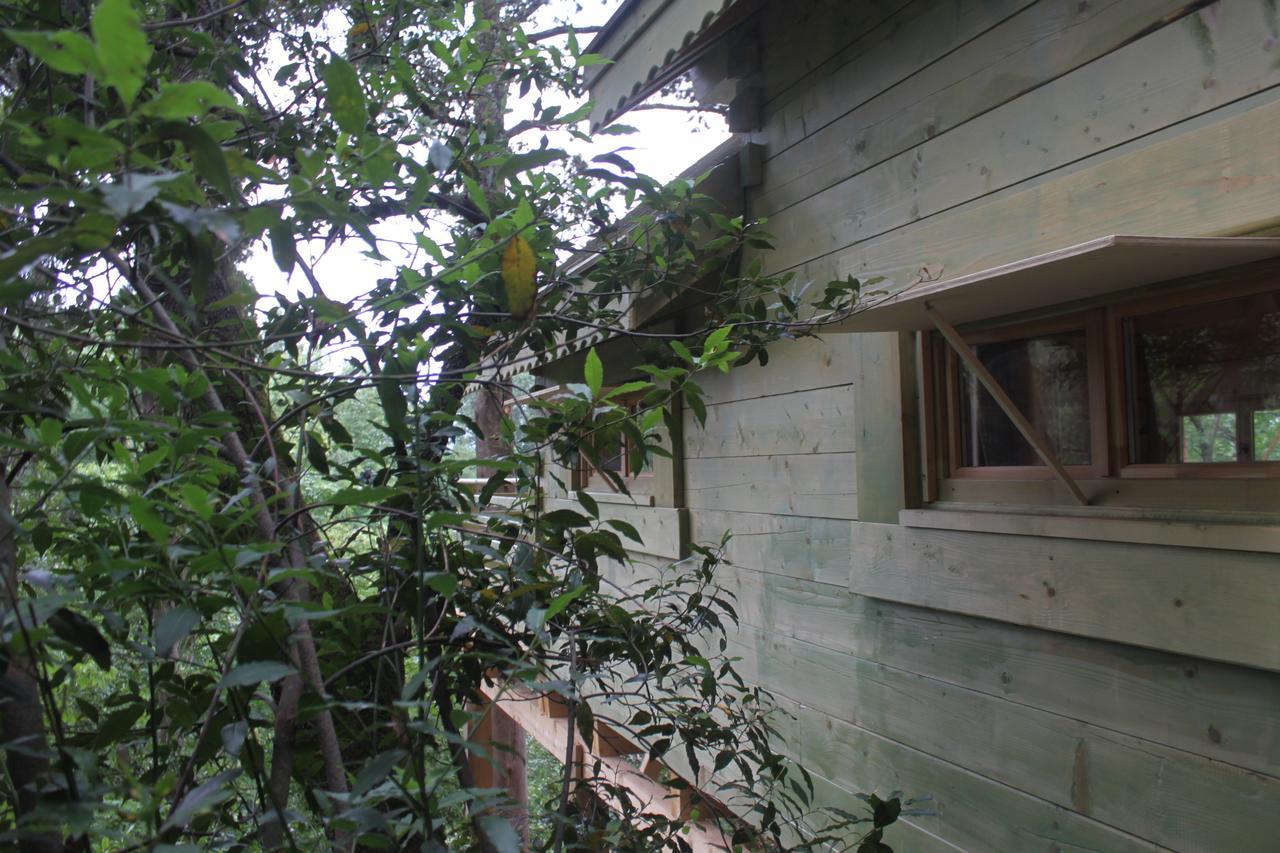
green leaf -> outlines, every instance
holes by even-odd
[[[56,635],[69,644],[89,654],[102,670],[109,670],[111,666],[111,651],[108,643],[94,623],[82,615],[66,608],[60,608],[49,618],[48,623]]]
[[[272,661],[254,661],[238,665],[226,674],[219,682],[221,688],[252,685],[265,681],[271,683],[296,673],[296,669],[283,663]]]
[[[97,53],[104,82],[118,92],[127,106],[131,106],[141,88],[152,50],[143,31],[140,17],[131,0],[102,0],[94,12],[91,21],[91,31],[97,46]]]
[[[508,179],[522,172],[550,164],[566,157],[565,152],[555,149],[540,149],[532,151],[514,154],[508,157],[499,168],[496,176],[498,180]]]
[[[157,95],[139,108],[140,113],[158,118],[172,120],[182,120],[201,117],[211,110],[217,108],[237,109],[237,103],[229,93],[207,81],[199,80],[185,83],[166,83],[161,86]]]
[[[575,494],[579,502],[593,518],[599,518],[599,507],[597,501],[587,492],[583,490],[577,490]]]
[[[390,487],[349,487],[336,492],[328,498],[328,503],[340,506],[363,505],[370,505],[379,503],[400,494],[400,490]]]
[[[587,591],[587,587],[584,585],[576,588],[557,597],[548,605],[544,620],[548,622],[565,609],[568,605],[581,596]]]
[[[155,624],[153,640],[155,652],[158,657],[168,657],[180,641],[187,636],[201,621],[201,614],[193,609],[179,606],[166,611]]]
[[[229,769],[222,772],[187,792],[183,799],[172,811],[161,827],[161,830],[184,827],[194,818],[211,810],[232,796],[230,784],[240,773],[240,769]]]
[[[269,230],[269,235],[273,257],[279,269],[287,274],[292,272],[297,260],[296,245],[291,227],[283,222],[278,225],[272,226]]]
[[[705,341],[703,353],[705,357],[719,352],[724,349],[727,344],[728,337],[734,327],[731,325],[726,325],[715,330],[709,334]]]
[[[510,822],[506,819],[497,815],[490,814],[477,817],[477,825],[492,847],[499,853],[520,853],[522,846],[521,840]]]
[[[214,510],[208,491],[193,483],[184,483],[179,490],[185,504],[202,520],[207,522],[212,518]]]
[[[435,573],[426,580],[426,584],[429,588],[442,595],[449,596],[455,592],[458,586],[458,578],[454,575],[446,573]]]
[[[593,398],[598,398],[603,385],[604,371],[602,362],[593,346],[588,352],[585,360],[584,371],[584,379],[586,384],[590,389]]]
[[[334,56],[320,71],[325,84],[326,100],[334,119],[340,128],[350,134],[355,135],[362,134],[369,119],[364,94],[358,77],[354,69],[344,58]]]
[[[5,29],[7,37],[55,70],[70,74],[103,73],[94,44],[81,33],[68,30],[53,32],[23,31]]]
[[[158,542],[168,542],[170,531],[169,526],[155,510],[151,502],[140,496],[131,496],[128,502],[131,516],[140,529],[147,533],[150,537]]]
[[[223,726],[220,732],[220,737],[224,751],[233,757],[238,756],[248,735],[249,727],[245,721],[241,720]]]
[[[352,797],[361,797],[376,785],[383,781],[394,767],[403,759],[406,753],[401,750],[390,750],[371,757],[365,764],[357,775],[352,785],[350,793]]]
[[[56,419],[50,418],[45,418],[41,422],[38,428],[38,434],[41,442],[51,448],[58,443],[62,435],[62,423]]]
[[[152,174],[126,173],[118,183],[100,185],[100,189],[105,203],[109,210],[121,219],[144,208],[159,195],[164,185],[181,177],[178,173],[170,172]]]
[[[7,307],[20,305],[35,293],[53,289],[54,285],[46,281],[28,281],[18,280],[0,284],[0,304]]]
[[[638,544],[643,544],[643,541],[637,529],[631,524],[625,521],[614,519],[607,519],[605,523],[625,536]]]
[[[653,386],[651,382],[643,380],[634,380],[622,384],[611,389],[602,399],[609,400],[621,396],[628,395],[650,390]]]
[[[239,197],[234,180],[231,175],[223,148],[206,132],[197,126],[179,125],[178,135],[186,146],[197,174],[226,197],[233,200]]]

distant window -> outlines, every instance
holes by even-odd
[[[602,418],[596,440],[596,452],[599,465],[593,466],[584,460],[579,473],[579,488],[597,492],[620,492],[619,480],[632,495],[648,495],[653,489],[654,473],[645,456],[643,448],[636,445],[627,433],[616,426],[617,418],[613,422]],[[638,398],[623,398],[619,405],[630,415],[636,415],[641,405]]]

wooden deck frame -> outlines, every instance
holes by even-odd
[[[675,776],[680,775],[648,759],[636,767],[624,757],[648,751],[606,723],[596,722],[591,743],[585,743],[569,713],[568,701],[552,690],[540,693],[509,682],[503,685],[483,685],[480,690],[485,700],[511,718],[558,760],[563,761],[568,745],[566,738],[573,737],[574,775],[593,788],[593,794],[607,804],[617,805],[607,789],[587,776],[589,768],[600,767],[598,779],[626,788],[636,802],[641,803],[641,820],[645,814],[679,820],[688,818],[695,803],[703,805],[716,813],[717,818],[732,820],[728,807],[691,783],[681,790],[660,782],[663,769]],[[696,853],[710,853],[734,849],[730,837],[714,820],[700,819],[687,823],[688,834],[684,836]]]

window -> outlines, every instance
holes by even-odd
[[[610,421],[602,419],[595,437],[594,453],[599,464],[594,466],[584,457],[579,468],[576,487],[595,493],[621,493],[620,485],[624,485],[635,499],[643,504],[653,494],[655,486],[654,468],[638,436],[622,428],[620,417]],[[618,405],[630,415],[638,414],[641,404],[639,397],[623,397]]]
[[[1265,480],[1280,477],[1280,287],[1270,281],[1185,289],[1157,297],[1114,302],[1082,311],[1020,324],[991,324],[962,336],[976,358],[1072,478],[1090,486],[1083,490],[1093,499],[1124,505],[1176,505],[1192,496],[1184,484],[1170,489],[1167,481]],[[1000,493],[998,483],[1048,481],[1056,475],[977,376],[937,332],[924,334],[926,461],[936,488],[932,499],[990,501],[1046,493],[1043,488]],[[1277,498],[1269,497],[1259,506],[1255,490],[1216,490],[1200,508],[1276,511]]]
[[[1068,470],[1080,476],[1103,472],[1106,463],[1105,392],[1096,375],[1103,359],[1101,329],[1097,315],[1069,317],[1045,323],[1018,326],[967,337],[977,356],[1023,414],[1042,435]],[[951,352],[946,366],[949,385],[951,452],[955,473],[961,476],[1024,477],[1052,476],[1043,461],[975,375]]]
[[[1151,312],[1127,311],[1121,322],[1126,398],[1126,421],[1131,464],[1164,470],[1172,466],[1224,466],[1224,471],[1280,461],[1280,291],[1268,291],[1225,300],[1173,306]]]

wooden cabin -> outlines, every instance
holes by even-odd
[[[886,837],[898,851],[1268,851],[1280,849],[1280,246],[1280,100],[1280,7],[1267,0],[627,0],[592,47],[612,60],[590,79],[598,123],[611,121],[677,75],[689,72],[703,98],[728,104],[734,148],[721,150],[726,197],[751,217],[767,217],[778,244],[764,264],[806,280],[883,277],[860,311],[815,339],[776,346],[769,362],[706,378],[707,426],[689,424],[639,502],[616,507],[643,532],[653,560],[679,557],[687,545],[734,530],[721,580],[739,597],[741,668],[792,712],[787,747],[814,773],[822,803],[856,810],[855,791],[931,796],[927,815],[906,817]]]

